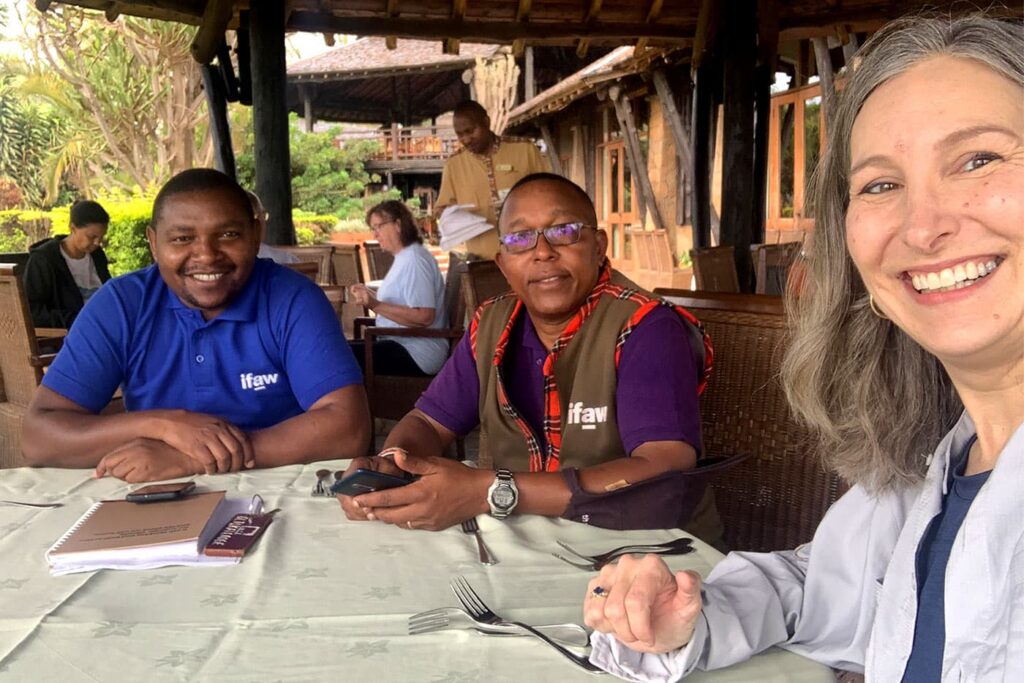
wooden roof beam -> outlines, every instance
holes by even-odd
[[[660,14],[664,0],[650,0],[646,17],[645,22],[649,24],[655,22]],[[640,38],[637,42],[634,51],[634,57],[640,57],[646,49],[648,41],[646,38]]]
[[[225,32],[234,12],[233,0],[207,0],[201,23],[190,47],[191,54],[198,64],[210,64],[220,45],[224,41]]]
[[[582,23],[587,24],[595,21],[602,8],[603,0],[586,0],[588,5]],[[576,54],[581,59],[585,57],[589,49],[590,41],[582,38],[577,44]]]
[[[688,45],[692,43],[687,28],[674,24],[623,22],[598,22],[587,25],[576,22],[564,22],[494,23],[460,20],[389,19],[372,17],[337,17],[308,12],[297,11],[292,14],[288,30],[341,32],[365,36],[395,35],[402,38],[435,39],[439,36],[447,36],[454,40],[509,43],[519,38],[541,41],[553,40],[572,41],[587,38],[601,40],[626,42],[643,36],[670,45]]]
[[[515,22],[524,23],[529,21],[529,17],[532,7],[532,0],[518,0]],[[512,54],[517,57],[522,56],[525,45],[525,39],[518,39],[513,42],[512,49]]]
[[[397,6],[398,0],[387,0],[385,11],[388,18],[393,19],[398,16]],[[390,35],[385,37],[385,45],[388,50],[395,50],[397,47],[397,36]]]
[[[469,0],[452,0],[451,22],[463,23],[467,2]],[[445,41],[444,45],[443,54],[459,55],[459,38],[451,34],[441,33],[437,35],[449,35],[450,37]]]

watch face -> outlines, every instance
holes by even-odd
[[[515,501],[515,496],[510,487],[504,485],[496,488],[493,493],[491,499],[494,505],[499,508],[509,508]]]

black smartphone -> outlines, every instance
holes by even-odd
[[[195,481],[186,481],[161,484],[148,485],[130,492],[126,495],[125,500],[129,502],[145,503],[177,499],[183,497],[192,491],[195,487]]]
[[[363,468],[359,468],[347,476],[334,482],[330,489],[332,494],[352,496],[375,491],[403,486],[415,480]]]

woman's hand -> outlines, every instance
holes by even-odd
[[[701,579],[695,572],[681,571],[674,574],[659,556],[650,554],[640,559],[625,555],[617,564],[606,565],[597,577],[589,582],[584,605],[585,623],[595,630],[610,634],[631,649],[639,652],[660,654],[681,648],[689,642],[702,606],[700,593]]]
[[[358,305],[363,306],[371,310],[374,309],[378,302],[376,295],[364,284],[354,284],[349,287],[349,302]]]

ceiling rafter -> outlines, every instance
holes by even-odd
[[[454,22],[462,23],[465,13],[468,0],[452,0],[451,20]],[[445,41],[443,52],[446,54],[451,54],[455,55],[459,54],[459,38],[455,37],[450,37]]]
[[[602,8],[603,0],[585,0],[586,6],[583,22],[585,24],[595,21]],[[576,53],[579,58],[584,58],[589,50],[590,41],[586,39],[581,39],[577,44]]]
[[[650,24],[656,22],[661,12],[663,5],[663,0],[650,0],[646,14],[645,23]],[[634,57],[640,57],[646,51],[648,43],[647,38],[640,38],[637,42],[634,51]]]
[[[390,19],[397,18],[398,14],[398,0],[387,0],[385,10],[386,16]],[[397,36],[390,35],[385,37],[385,45],[388,50],[395,50],[397,47]]]
[[[529,21],[529,17],[532,7],[532,0],[518,0],[518,4],[517,8],[515,21],[518,23],[524,23]],[[522,55],[526,43],[525,39],[518,39],[513,42],[512,48],[512,52],[514,56],[518,57]]]

